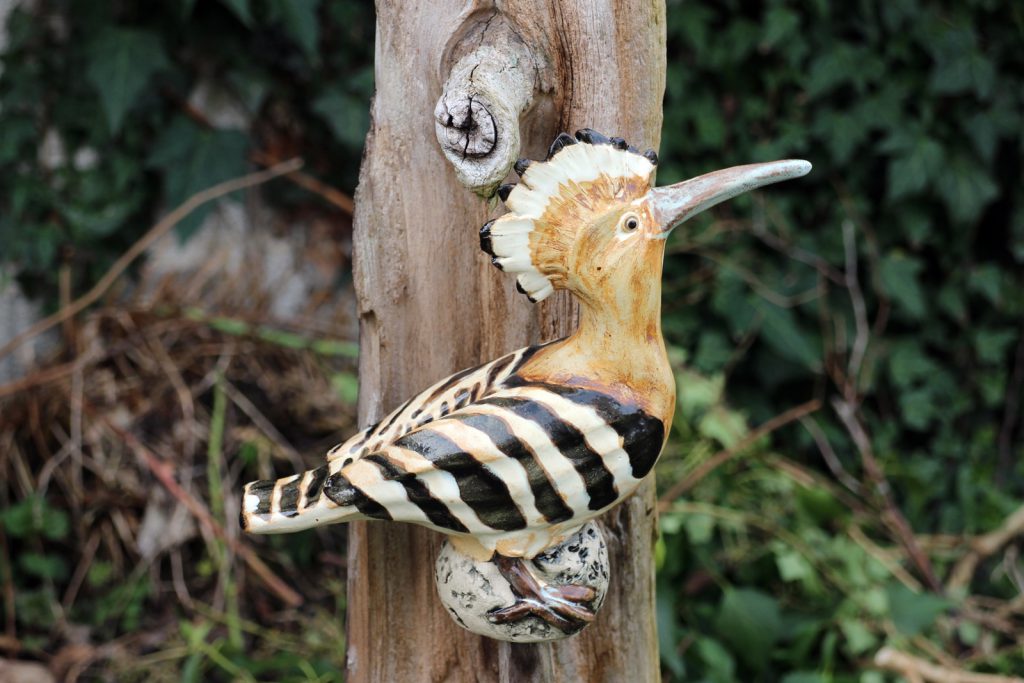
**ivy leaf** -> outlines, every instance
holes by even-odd
[[[765,342],[780,355],[815,371],[820,368],[820,354],[810,336],[801,329],[792,310],[778,306],[759,298],[754,304],[763,316],[761,329]]]
[[[1011,328],[1001,329],[979,329],[974,334],[974,344],[978,357],[981,361],[995,365],[1002,364],[1005,360],[1006,350],[1017,338],[1017,332]]]
[[[767,48],[773,47],[781,41],[790,37],[797,29],[800,23],[800,17],[795,11],[782,7],[774,7],[767,12],[764,19],[764,33],[761,45]]]
[[[944,152],[942,146],[934,140],[922,135],[901,155],[893,159],[888,172],[888,197],[894,200],[921,191],[933,176],[939,172],[943,162]]]
[[[67,563],[62,557],[55,555],[44,555],[32,552],[24,552],[19,555],[18,560],[19,567],[27,573],[40,578],[52,580],[62,580],[66,578],[68,573]]]
[[[927,387],[903,392],[899,395],[898,400],[905,424],[913,429],[924,430],[930,425],[938,410],[935,393],[931,388]]]
[[[312,110],[322,117],[330,127],[336,139],[353,149],[362,149],[369,126],[369,115],[368,104],[364,99],[353,96],[339,87],[331,87],[312,102]]]
[[[889,373],[895,385],[901,388],[909,387],[917,380],[929,377],[933,373],[938,370],[938,366],[929,358],[923,346],[909,341],[899,343],[892,352],[888,359]]]
[[[972,91],[981,99],[988,99],[992,93],[996,78],[996,70],[991,61],[977,52],[959,54],[954,58],[941,60],[935,66],[930,79],[931,90],[936,94],[945,95],[959,94]]]
[[[914,257],[909,257],[898,251],[887,255],[883,258],[880,268],[880,276],[882,287],[903,311],[915,319],[922,319],[926,312],[926,305],[924,295],[918,280],[918,275],[924,266],[920,260]]]
[[[735,446],[748,432],[747,424],[744,418],[738,413],[729,410],[722,406],[714,406],[703,416],[698,424],[698,430],[701,435],[717,441],[727,448]]]
[[[289,36],[302,48],[311,62],[317,63],[319,58],[318,52],[319,24],[317,13],[320,0],[276,0],[270,7],[270,11],[275,18],[280,20]]]
[[[764,669],[768,662],[772,649],[782,630],[782,620],[779,606],[775,598],[755,589],[742,589],[728,588],[725,592],[715,623],[715,627],[722,639],[730,643],[735,651],[749,666],[759,671]]]
[[[968,276],[968,287],[971,291],[983,295],[992,306],[999,307],[1001,296],[1001,272],[998,267],[993,264],[983,264],[974,268]]]
[[[60,205],[59,210],[74,235],[89,237],[104,237],[111,234],[123,225],[125,221],[138,207],[141,197],[136,194],[130,194],[125,197],[119,198],[99,207],[84,206],[75,204]]]
[[[887,593],[890,613],[894,624],[901,632],[908,636],[913,636],[919,634],[930,626],[940,614],[947,610],[951,605],[949,600],[940,596],[929,593],[915,593],[902,585],[898,584],[889,586]]]
[[[101,31],[90,45],[86,77],[99,93],[111,133],[115,134],[119,131],[125,115],[140,95],[153,74],[168,67],[169,63],[161,44],[161,36],[142,30],[118,28],[106,28]]]
[[[224,5],[228,7],[245,27],[251,28],[253,24],[253,18],[251,12],[250,0],[221,0]]]
[[[249,143],[246,135],[239,131],[201,129],[193,122],[180,116],[173,121],[155,143],[153,151],[147,161],[147,165],[164,171],[166,200],[170,207],[179,205],[192,195],[221,182],[240,175],[246,171],[246,155]],[[177,226],[178,234],[184,239],[192,235],[213,207],[208,204],[196,209]]]
[[[992,180],[987,169],[965,156],[960,156],[947,165],[937,177],[938,189],[954,220],[961,222],[971,222],[978,218],[981,212],[999,193],[998,185]]]

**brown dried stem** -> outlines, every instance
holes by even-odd
[[[98,282],[85,294],[16,336],[0,349],[0,357],[5,356],[28,340],[76,315],[100,299],[133,261],[141,255],[154,243],[194,210],[208,202],[239,190],[258,185],[301,168],[303,161],[299,159],[292,159],[261,171],[223,182],[195,194],[160,220],[141,238],[118,259]]]
[[[986,558],[997,552],[1011,540],[1017,536],[1024,535],[1024,504],[1004,521],[1000,527],[990,532],[973,538],[969,543],[971,550],[958,560],[951,571],[946,585],[949,590],[954,590],[968,585],[973,577],[978,564]]]
[[[1024,683],[1024,679],[1017,677],[977,673],[935,664],[923,659],[890,647],[884,647],[876,654],[874,662],[879,668],[900,673],[911,681],[920,681],[934,683]]]
[[[911,560],[917,568],[929,589],[937,593],[943,593],[942,584],[938,581],[929,558],[920,548],[909,523],[896,504],[889,484],[875,456],[868,436],[856,415],[856,409],[844,400],[836,398],[832,401],[837,415],[843,423],[854,442],[860,454],[865,473],[874,486],[882,505],[881,516],[886,526],[904,548]]]
[[[733,447],[719,451],[703,462],[685,477],[681,479],[659,498],[659,507],[663,509],[668,506],[676,499],[691,489],[714,470],[764,436],[773,432],[786,425],[820,409],[821,403],[817,399],[813,399],[788,410],[772,418],[753,430]]]
[[[148,468],[169,493],[185,506],[207,531],[227,543],[231,548],[264,583],[272,591],[283,601],[290,606],[295,607],[303,604],[303,598],[280,578],[246,545],[242,541],[227,534],[224,528],[211,514],[205,505],[182,487],[175,478],[172,467],[143,444],[130,432],[119,427],[106,418],[101,418],[102,422],[134,451],[138,454]]]
[[[286,178],[295,184],[319,196],[351,217],[354,213],[354,201],[349,195],[333,187],[306,173],[297,170],[285,174]],[[280,162],[276,157],[259,149],[251,153],[252,160],[261,165],[271,167]]]

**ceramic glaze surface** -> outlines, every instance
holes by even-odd
[[[667,236],[684,220],[724,200],[757,187],[807,174],[810,163],[792,160],[733,167],[660,189],[652,186],[658,156],[652,150],[642,153],[621,140],[587,129],[557,136],[544,162],[519,161],[514,168],[522,180],[497,191],[511,211],[481,228],[480,245],[497,267],[515,275],[517,288],[535,302],[560,289],[568,290],[580,304],[580,327],[567,338],[523,349],[439,381],[331,451],[322,467],[278,480],[253,482],[246,486],[241,516],[242,526],[251,533],[276,533],[359,519],[415,523],[448,535],[447,562],[458,587],[461,623],[495,637],[546,639],[576,632],[592,621],[604,589],[578,582],[594,567],[579,556],[558,580],[537,569],[568,560],[582,527],[632,494],[655,465],[670,430],[675,410],[675,384],[661,332],[661,273]],[[486,602],[489,627],[472,615]],[[475,599],[467,585],[490,594]]]
[[[477,634],[514,642],[538,642],[561,639],[572,635],[535,614],[510,623],[496,623],[490,618],[493,612],[514,605],[520,596],[494,563],[475,559],[458,551],[451,543],[445,542],[435,565],[435,579],[440,599],[454,619],[462,626]],[[597,595],[590,606],[595,613],[604,601],[609,581],[609,569],[607,549],[600,529],[596,523],[588,523],[570,538],[534,558],[527,564],[537,579],[551,586],[577,585],[592,588]]]

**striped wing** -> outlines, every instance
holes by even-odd
[[[483,365],[458,372],[440,381],[408,400],[377,423],[366,428],[345,442],[331,449],[327,455],[328,462],[341,461],[345,466],[364,456],[377,451],[416,428],[443,417],[488,395],[521,368],[545,344],[521,349]]]
[[[472,534],[492,549],[498,539],[532,535],[538,530],[578,526],[631,493],[653,466],[664,443],[664,424],[635,406],[623,404],[608,393],[564,386],[525,383],[513,376],[490,395],[469,404],[444,417],[415,428],[383,447],[373,450],[325,479],[323,493],[337,505],[356,507],[364,516],[417,523],[449,533]]]

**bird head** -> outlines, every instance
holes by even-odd
[[[650,276],[660,274],[665,242],[671,231],[691,217],[727,199],[768,184],[805,175],[812,167],[804,160],[787,160],[728,168],[665,187],[651,187],[658,157],[652,149],[642,153],[619,138],[609,138],[586,128],[573,137],[563,133],[553,142],[546,162],[518,161],[515,169],[522,180],[517,184],[499,187],[499,195],[511,211],[481,228],[481,246],[500,269],[516,274],[517,287],[533,301],[544,299],[556,289],[569,289],[585,303],[601,304],[617,298],[624,299],[638,288],[650,288]]]

